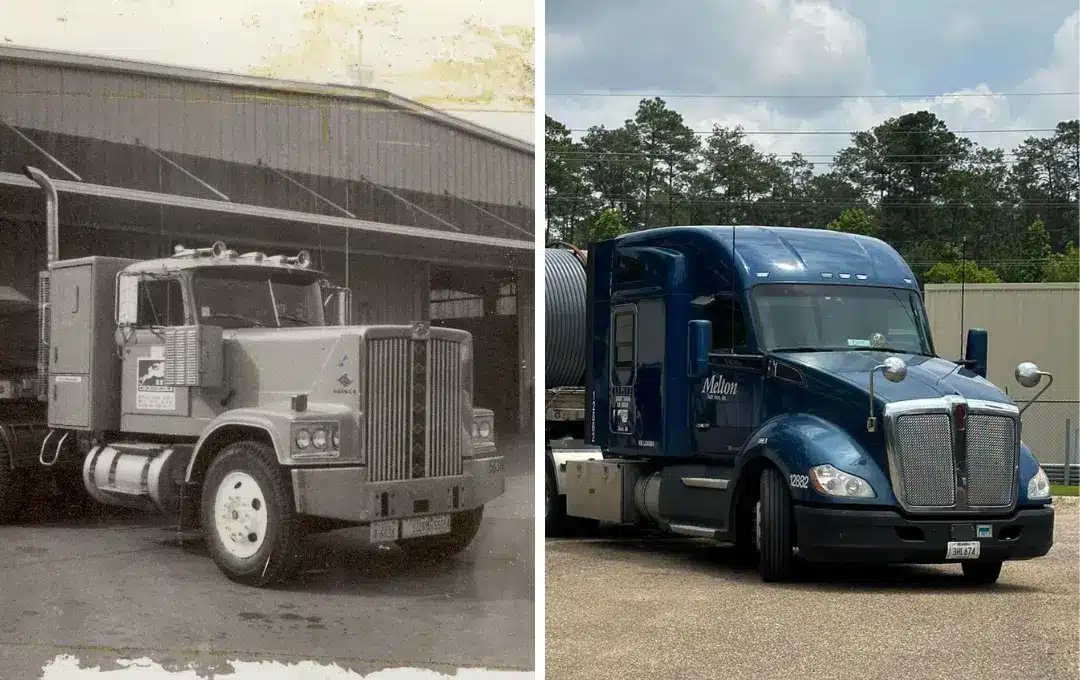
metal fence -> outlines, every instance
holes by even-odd
[[[1054,483],[1080,484],[1080,401],[1040,400],[1032,404],[1022,415],[1022,438]],[[1022,408],[1026,402],[1017,402]]]

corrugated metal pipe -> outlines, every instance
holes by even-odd
[[[58,230],[59,226],[58,205],[58,196],[55,186],[51,180],[43,171],[31,166],[25,166],[22,171],[43,189],[46,197],[47,264],[53,264],[58,258]]]
[[[580,254],[564,248],[546,248],[545,253],[546,388],[580,386],[584,384],[587,346],[586,309],[586,273]]]

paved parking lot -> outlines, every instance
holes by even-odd
[[[396,550],[371,550],[357,530],[338,531],[316,537],[299,580],[280,590],[257,590],[236,585],[223,577],[201,545],[180,546],[158,517],[112,510],[73,520],[46,516],[40,521],[0,527],[0,676],[6,680],[42,677],[42,668],[63,653],[79,657],[82,666],[116,667],[115,660],[147,657],[167,668],[187,668],[192,662],[200,674],[212,668],[227,674],[229,660],[298,662],[310,659],[363,673],[394,666],[424,667],[450,674],[459,667],[523,670],[534,668],[534,533],[531,441],[508,449],[508,492],[488,507],[480,533],[468,550],[444,565],[420,567],[405,564]]]
[[[623,678],[841,678],[845,680],[1004,679],[1074,680],[1080,676],[1080,561],[1077,498],[1059,502],[1054,546],[1046,558],[1006,564],[996,587],[976,588],[961,583],[959,567],[838,567],[811,569],[798,584],[763,585],[753,568],[737,567],[731,550],[691,539],[644,540],[634,537],[548,539],[546,543],[546,676],[554,680]]]

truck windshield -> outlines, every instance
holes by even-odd
[[[880,287],[837,285],[792,285],[766,284],[754,286],[752,295],[757,317],[762,348],[771,351],[828,351],[873,349],[930,356],[931,350],[920,296],[914,291]]]
[[[319,283],[310,274],[281,271],[249,270],[230,268],[198,270],[193,277],[193,291],[199,323],[229,328],[320,326],[324,324]]]

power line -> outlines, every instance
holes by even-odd
[[[784,199],[770,198],[756,199],[696,198],[663,195],[647,199],[635,196],[619,195],[607,195],[576,194],[572,195],[553,195],[545,198],[545,203],[577,201],[610,201],[644,203],[661,203],[666,205],[670,202],[682,204],[716,204],[736,206],[783,207],[797,208],[804,207],[826,208],[831,207],[851,207],[862,208],[873,207],[869,201],[856,199],[802,199],[798,198]],[[880,204],[889,208],[932,208],[948,210],[982,207],[1011,208],[1037,208],[1078,207],[1075,201],[1015,201],[973,200],[944,203],[924,202],[900,202],[885,201]]]
[[[1047,97],[1078,96],[1080,92],[977,92],[918,94],[728,94],[706,93],[672,93],[648,94],[625,92],[546,92],[545,97],[582,98],[605,98],[672,99],[891,99],[931,99],[997,97]]]
[[[548,149],[545,154],[556,156],[584,157],[599,156],[646,156],[658,158],[680,158],[692,155],[696,151],[678,152],[656,152],[642,151],[620,152],[615,151],[574,149],[568,150]],[[975,161],[971,154],[956,153],[952,154],[886,154],[874,157],[876,159],[913,158],[959,159]],[[774,156],[781,157],[798,155],[804,158],[834,158],[837,154],[818,153],[814,154],[807,154],[796,151],[786,152],[774,152],[765,153],[755,149],[764,156]],[[1001,152],[1002,157],[1017,157],[1025,155],[1019,152]],[[698,148],[697,153],[707,152],[709,150]],[[992,160],[976,162],[996,162]]]
[[[722,130],[738,133],[743,136],[761,135],[780,136],[808,135],[810,136],[849,135],[864,133],[879,135],[872,130],[856,130],[850,131],[834,130],[830,131],[814,130],[738,130],[738,125],[725,125],[717,124]],[[942,135],[950,133],[957,135],[965,135],[991,133],[1039,133],[1056,132],[1058,128],[1002,128],[1000,129],[981,129],[937,131],[915,130],[893,130],[883,131],[884,135]],[[715,130],[690,130],[695,135],[713,135]],[[594,128],[566,128],[570,132],[590,132]],[[605,131],[613,132],[621,128],[604,128]]]

